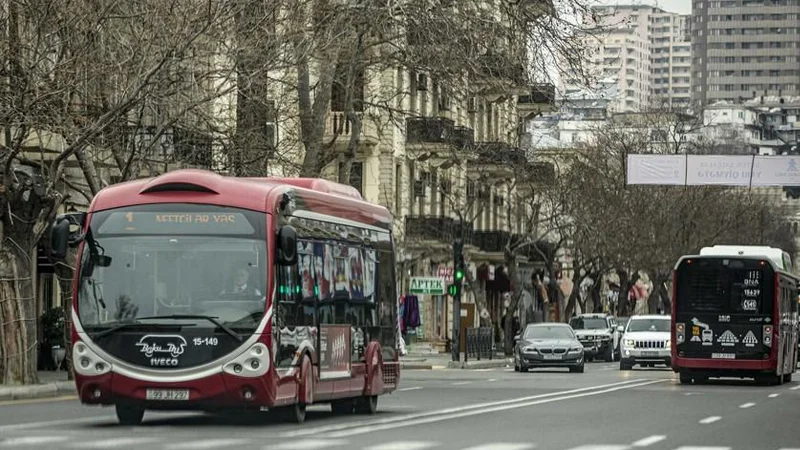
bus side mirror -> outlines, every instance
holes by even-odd
[[[71,224],[67,218],[59,217],[52,226],[50,234],[50,258],[55,261],[62,261],[66,258],[68,250],[70,229]]]
[[[297,264],[298,259],[297,250],[297,239],[296,230],[290,225],[284,225],[279,229],[276,240],[276,254],[277,264],[284,266],[291,266]]]

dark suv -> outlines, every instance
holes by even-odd
[[[602,357],[606,362],[610,362],[614,361],[615,351],[619,338],[614,318],[610,314],[597,313],[595,314],[582,314],[575,317],[570,320],[570,324],[584,348],[584,353],[587,360],[591,361],[596,357]]]

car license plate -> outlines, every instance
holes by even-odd
[[[657,352],[649,351],[643,351],[642,353],[643,357],[657,357],[658,355],[658,353]]]
[[[726,353],[712,353],[712,359],[735,359],[736,354]]]
[[[184,401],[189,400],[189,389],[184,390],[182,389],[174,390],[152,389],[147,389],[146,394],[146,399],[149,400],[177,401]]]
[[[547,354],[543,355],[543,357],[545,360],[558,360],[562,359],[562,355],[556,354]]]

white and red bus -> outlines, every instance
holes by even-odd
[[[798,318],[798,278],[791,273],[791,263],[788,253],[776,248],[753,246],[715,246],[702,249],[699,255],[681,257],[674,268],[672,314],[671,354],[673,371],[679,373],[681,383],[702,382],[711,377],[753,378],[762,383],[777,384],[790,381],[797,365]]]
[[[375,413],[378,396],[396,390],[399,380],[397,305],[392,217],[386,208],[364,201],[355,188],[319,179],[233,178],[198,170],[177,170],[161,176],[109,186],[95,196],[87,213],[59,216],[51,230],[52,258],[64,258],[68,245],[78,246],[78,266],[74,282],[71,328],[72,362],[80,402],[89,405],[114,405],[121,424],[141,423],[145,410],[214,410],[233,408],[280,411],[289,421],[304,422],[307,404],[330,403],[335,413]]]

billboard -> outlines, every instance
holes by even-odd
[[[669,155],[647,154],[628,154],[626,180],[629,185],[682,185],[693,186],[706,185],[729,186],[800,186],[800,156],[791,155],[783,156],[755,155]]]

